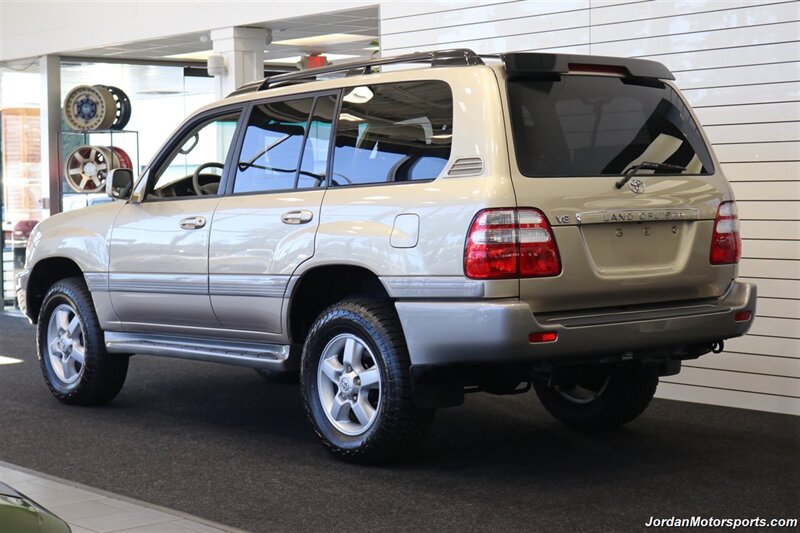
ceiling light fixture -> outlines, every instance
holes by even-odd
[[[165,58],[173,59],[190,60],[207,61],[209,56],[213,55],[213,50],[203,50],[199,51],[177,54],[169,55],[165,56]]]
[[[331,45],[335,44],[362,41],[367,40],[368,42],[377,38],[374,36],[353,34],[341,33],[335,33],[323,35],[283,40],[277,41],[273,41],[272,44],[291,46],[310,47]]]
[[[297,63],[301,61],[301,56],[289,56],[291,57],[273,58],[265,60],[264,59],[264,63],[279,64],[290,64]],[[325,53],[327,54],[322,54],[330,61],[335,61],[355,58],[360,56],[355,55],[341,54],[329,54]]]

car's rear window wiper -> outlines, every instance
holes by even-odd
[[[673,170],[681,172],[685,171],[686,167],[671,164],[650,162],[645,161],[630,167],[625,171],[623,177],[615,183],[617,190],[621,188],[640,170]]]

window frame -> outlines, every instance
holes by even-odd
[[[246,102],[242,115],[243,119],[239,124],[239,131],[236,139],[237,144],[232,151],[233,156],[231,160],[230,175],[220,195],[235,197],[280,193],[324,190],[328,188],[333,166],[333,152],[342,96],[344,88],[320,90],[257,99]],[[258,191],[234,192],[236,176],[235,170],[240,159],[247,128],[254,108],[260,105],[271,103],[306,99],[313,98],[311,111],[307,120],[301,148],[298,155],[297,171],[293,188],[272,189]],[[317,98],[333,95],[336,99],[334,106],[334,113],[331,123],[331,137],[328,148],[326,167],[326,176],[319,187],[309,188],[298,188],[299,175],[310,129],[309,125],[316,108]]]
[[[193,200],[204,198],[219,198],[223,196],[226,189],[233,160],[232,157],[235,147],[239,142],[242,130],[242,121],[246,111],[246,105],[238,103],[218,107],[197,115],[190,121],[185,122],[169,139],[159,151],[146,171],[144,188],[142,195],[141,203],[150,202],[180,201]],[[238,111],[239,116],[231,143],[231,147],[228,151],[221,176],[220,186],[217,194],[213,195],[174,197],[158,197],[152,195],[152,188],[155,184],[158,172],[167,161],[182,144],[188,134],[202,124],[210,123],[216,118],[225,116]]]

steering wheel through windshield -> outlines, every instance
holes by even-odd
[[[214,162],[206,162],[197,167],[192,176],[192,184],[195,191],[198,196],[217,194],[222,175],[218,175],[210,173],[203,173],[204,170],[210,168],[217,168],[221,170],[225,167],[222,163]],[[201,185],[200,180],[201,177],[212,180],[216,178],[217,181]]]

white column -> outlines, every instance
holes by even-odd
[[[59,137],[61,126],[61,98],[60,57],[52,55],[40,56],[39,60],[41,93],[40,110],[41,163],[43,193],[42,198],[47,198],[42,207],[49,210],[51,215],[60,212],[62,178],[59,171],[60,165]]]
[[[213,53],[224,57],[226,69],[225,74],[216,77],[216,98],[222,98],[242,85],[250,81],[263,78],[263,61],[268,31],[264,28],[236,27],[211,30],[210,35],[213,45]]]

